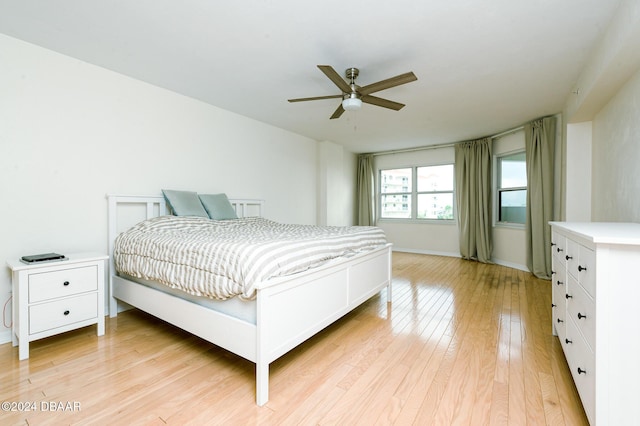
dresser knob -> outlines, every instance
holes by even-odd
[[[564,250],[559,247],[556,248],[556,249],[558,253],[562,252]]]
[[[557,306],[557,305],[552,303],[551,306],[553,308]]]
[[[66,316],[70,314],[70,311],[69,310],[65,310],[63,314]]]
[[[557,280],[557,285],[561,285],[564,283],[561,281]]]
[[[579,265],[578,267],[578,271],[581,272],[581,271],[585,271],[588,269],[585,267],[583,267]]]
[[[572,341],[566,338],[565,340],[566,344],[571,344],[572,342]]]
[[[563,323],[564,321],[559,318],[557,319],[557,323]]]
[[[566,293],[565,298],[568,299],[572,298],[572,296],[568,294],[567,295]]]
[[[573,259],[573,257],[568,255],[566,255],[565,258],[567,260]]]
[[[579,312],[577,315],[578,319],[588,318],[587,317],[587,316],[582,314]]]
[[[586,370],[584,370],[579,367],[578,368],[577,370],[578,374],[586,374]]]
[[[65,281],[63,284],[64,286],[68,286],[70,284],[69,281]]]

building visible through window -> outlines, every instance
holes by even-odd
[[[380,170],[380,217],[392,219],[420,219],[453,220],[453,193],[454,189],[453,176],[453,164],[433,166],[422,166],[384,170]]]

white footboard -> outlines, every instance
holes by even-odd
[[[251,361],[256,364],[256,403],[263,406],[269,398],[269,364],[387,287],[387,301],[391,302],[391,243],[380,248],[345,259],[335,260],[319,267],[297,274],[267,281],[257,285],[256,320],[254,324],[117,276],[112,267],[110,275],[110,316],[118,314],[117,301],[125,302],[179,327]],[[160,197],[137,197],[109,196],[109,246],[111,256],[113,243],[119,231],[117,227],[117,204],[145,204],[147,218],[164,213],[164,200]],[[250,205],[252,200],[241,200]]]

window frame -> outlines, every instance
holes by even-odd
[[[405,166],[391,167],[377,170],[377,181],[378,181],[376,197],[377,209],[377,220],[383,222],[393,222],[398,223],[402,222],[411,223],[425,223],[452,224],[456,222],[456,215],[455,178],[455,164],[451,162],[434,164],[425,164]],[[432,167],[438,167],[441,166],[450,166],[453,168],[452,179],[452,191],[418,191],[418,175],[417,171],[419,168]],[[451,194],[452,198],[452,213],[453,217],[450,219],[418,218],[418,195],[423,195],[426,194]],[[393,170],[400,170],[404,169],[411,169],[411,192],[390,192],[382,193],[383,182],[382,177],[384,171]],[[382,207],[383,203],[382,200],[384,195],[408,195],[411,203],[410,213],[410,217],[404,218],[384,217]]]
[[[528,191],[528,183],[522,187],[512,187],[502,188],[501,185],[502,159],[508,157],[519,154],[525,154],[525,179],[527,179],[526,172],[526,152],[524,148],[522,148],[494,155],[493,161],[494,179],[493,189],[494,201],[493,222],[494,226],[509,228],[524,229],[526,225],[526,218],[524,223],[504,221],[500,220],[500,197],[503,192],[520,191]],[[525,202],[525,210],[526,208],[526,200]]]

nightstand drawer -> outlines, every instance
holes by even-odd
[[[29,306],[29,333],[33,334],[98,317],[98,296],[96,292],[87,294],[35,305]]]
[[[64,269],[59,271],[29,274],[29,303],[33,303],[76,294],[97,290],[98,277],[97,276],[97,266],[93,265],[84,267]]]

